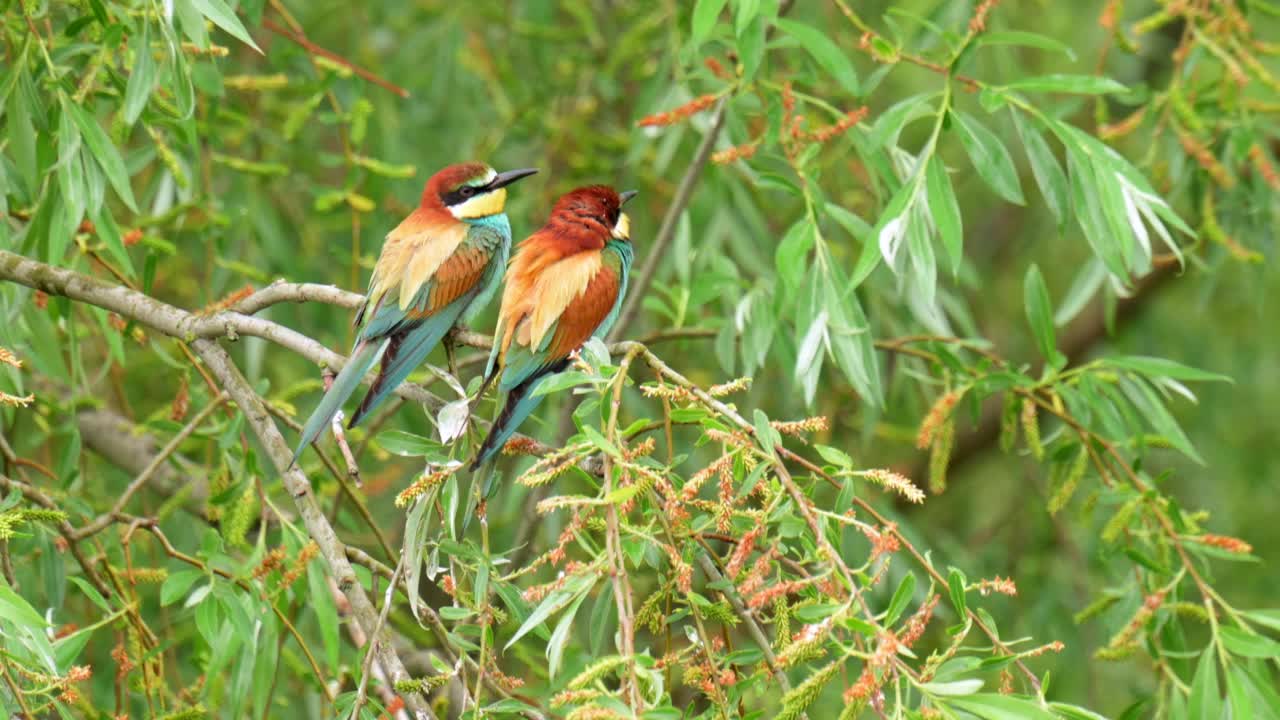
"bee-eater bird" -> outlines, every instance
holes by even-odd
[[[510,253],[511,228],[505,212],[506,186],[535,173],[537,169],[520,169],[499,173],[484,163],[472,162],[447,166],[428,179],[418,207],[387,236],[370,280],[367,296],[354,317],[359,331],[350,358],[306,423],[293,460],[323,431],[371,368],[381,360],[380,371],[348,424],[353,427],[394,390],[427,356],[456,323],[483,308],[495,292]]]
[[[604,336],[617,319],[626,291],[633,254],[628,216],[620,209],[637,191],[617,192],[612,187],[597,185],[574,190],[559,198],[546,225],[520,243],[507,271],[498,322],[483,388],[497,376],[499,391],[506,394],[505,403],[471,465],[472,471],[491,459],[543,399],[534,392],[546,377],[562,371],[570,364],[570,356],[592,336]]]

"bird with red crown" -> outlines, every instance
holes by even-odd
[[[606,334],[617,319],[627,287],[628,275],[633,258],[629,219],[621,207],[637,193],[633,191],[619,193],[609,186],[597,185],[572,190],[558,200],[545,226],[520,243],[508,269],[492,349],[486,373],[485,386],[496,378],[499,392],[505,394],[505,402],[471,466],[474,470],[492,458],[543,399],[536,391],[540,383],[569,366],[570,358],[589,338]]]
[[[504,210],[507,186],[538,171],[530,168],[499,173],[484,163],[470,162],[447,166],[428,179],[418,207],[388,234],[371,277],[366,297],[354,318],[359,330],[349,359],[305,425],[293,460],[324,430],[372,367],[380,361],[382,367],[349,422],[350,427],[360,422],[422,362],[455,324],[481,309],[495,293],[510,254],[511,228]]]

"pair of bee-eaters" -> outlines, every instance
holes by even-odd
[[[636,194],[598,185],[577,188],[558,199],[546,224],[520,244],[510,263],[512,232],[504,210],[507,186],[538,171],[522,169],[498,173],[486,164],[475,162],[447,166],[428,179],[418,207],[388,235],[371,277],[366,297],[354,320],[359,329],[353,352],[304,427],[293,461],[325,429],[373,366],[381,361],[379,373],[348,424],[354,427],[416,369],[456,324],[484,308],[505,276],[505,287],[482,392],[495,377],[506,401],[472,463],[472,470],[494,457],[542,398],[533,392],[542,380],[567,368],[571,355],[591,337],[606,334],[617,318],[626,289],[633,253],[629,236],[629,220],[621,206]]]

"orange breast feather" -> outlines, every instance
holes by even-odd
[[[402,309],[407,309],[422,285],[436,274],[460,246],[466,236],[466,225],[449,215],[441,217],[420,208],[411,213],[400,225],[389,233],[374,271],[369,293],[371,303],[376,304],[384,294],[391,294],[391,300],[397,302]],[[452,272],[462,273],[461,267]]]
[[[507,273],[499,324],[501,351],[504,356],[513,341],[534,351],[542,346],[547,333],[556,327],[548,348],[554,357],[562,357],[586,340],[607,314],[618,291],[618,279],[610,269],[603,266],[599,249],[580,250],[568,255],[552,244],[535,244],[536,234],[523,244]]]

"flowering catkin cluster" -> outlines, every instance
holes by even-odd
[[[414,499],[423,494],[433,487],[438,485],[462,467],[459,463],[438,469],[429,473],[425,473],[417,480],[398,494],[395,499],[395,505],[400,508],[407,507]]]
[[[910,480],[902,474],[886,469],[873,469],[862,472],[862,476],[900,495],[912,503],[922,503],[925,499],[925,493]]]
[[[668,126],[684,120],[701,111],[711,107],[716,101],[719,95],[713,94],[704,94],[680,106],[668,111],[656,113],[643,118],[637,123],[641,127],[647,127]]]

